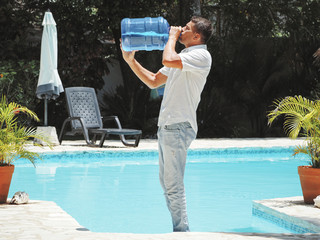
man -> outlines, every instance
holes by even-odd
[[[186,208],[186,203],[184,185],[184,173],[187,154],[187,150],[192,142],[196,137],[197,130],[196,111],[200,98],[201,94],[211,67],[211,56],[205,44],[211,36],[213,31],[211,23],[206,19],[199,17],[194,17],[183,27],[170,27],[169,38],[163,52],[162,63],[165,66],[156,73],[153,73],[144,68],[134,59],[135,51],[130,52],[126,52],[121,48],[124,59],[136,75],[150,88],[156,88],[166,83],[158,123],[159,169],[160,182],[163,189],[167,205],[172,217],[173,231],[180,232],[184,232],[189,231],[189,227]],[[175,48],[177,40],[186,47],[179,55],[175,50]]]

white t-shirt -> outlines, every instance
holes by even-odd
[[[168,77],[166,83],[158,121],[158,126],[170,125],[171,124],[188,121],[196,133],[198,129],[196,117],[196,111],[200,100],[200,96],[206,82],[206,79],[210,70],[212,61],[211,56],[207,49],[207,45],[195,45],[181,51],[179,55],[182,61],[183,69],[163,67],[159,71]]]

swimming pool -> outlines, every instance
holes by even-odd
[[[116,151],[112,152],[90,152],[55,154],[45,154],[43,162],[39,161],[35,169],[29,162],[17,161],[10,189],[9,198],[18,190],[27,191],[32,199],[54,201],[67,212],[71,215],[83,226],[95,232],[152,233],[164,233],[172,231],[170,216],[168,212],[158,179],[158,155],[156,151]],[[274,148],[238,148],[193,150],[189,151],[185,176],[185,181],[188,213],[191,231],[208,232],[290,232],[253,216],[252,215],[252,201],[255,200],[302,195],[296,166],[301,165],[301,157],[292,157],[292,148],[272,147]]]

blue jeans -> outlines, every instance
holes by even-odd
[[[189,226],[186,207],[186,202],[184,184],[184,174],[186,162],[187,151],[192,141],[195,139],[196,135],[189,122],[183,122],[170,125],[160,126],[158,130],[159,160],[159,171],[160,183],[163,189],[166,200],[167,206],[171,214],[173,226],[173,231],[178,232],[184,232],[189,231]]]

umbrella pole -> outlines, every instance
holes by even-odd
[[[47,102],[48,101],[45,97],[44,102],[44,126],[48,126],[48,122],[47,111],[48,106],[46,105],[48,105]]]

